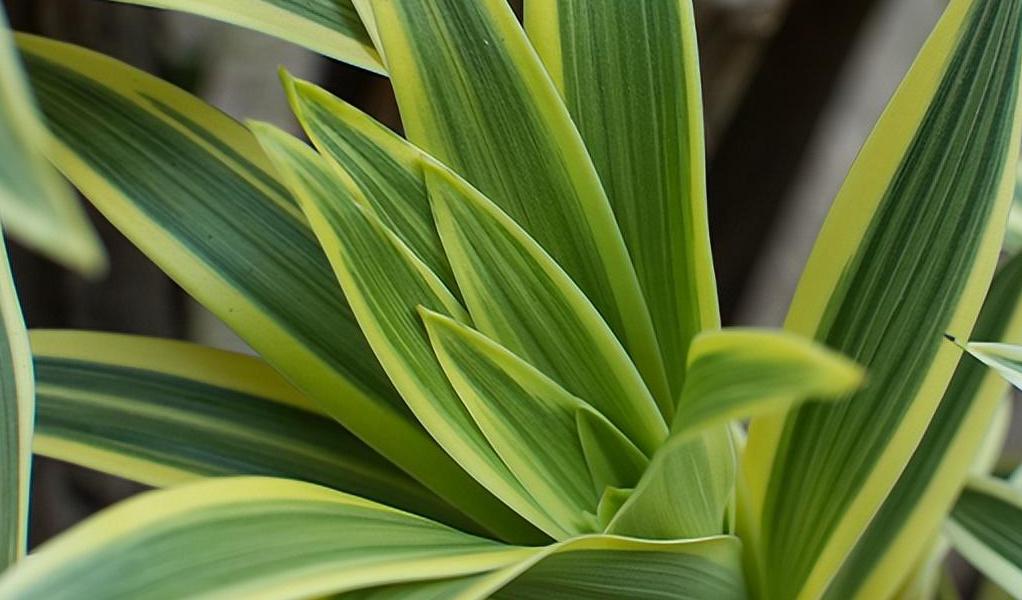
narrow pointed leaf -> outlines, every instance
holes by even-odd
[[[570,536],[594,531],[596,525],[586,514],[595,515],[598,497],[576,425],[576,412],[592,409],[516,356],[480,334],[446,317],[424,310],[422,315],[438,358],[448,377],[471,416],[499,456],[529,493]],[[605,436],[616,435],[616,453],[631,456],[641,453],[595,411],[593,415],[611,429],[600,431]],[[641,472],[641,467],[634,471],[633,486]]]
[[[512,598],[518,600],[649,600],[665,598],[691,600],[736,600],[747,598],[740,563],[741,544],[737,538],[724,536],[692,540],[656,542],[609,536],[585,536],[548,547],[542,552],[483,578],[476,585],[457,596],[457,600],[492,598]]]
[[[731,421],[784,410],[807,399],[836,400],[856,389],[863,380],[863,372],[855,364],[843,357],[807,340],[789,334],[751,329],[729,329],[701,334],[695,338],[689,357],[688,374],[670,435],[678,436]]]
[[[53,155],[58,165],[109,220],[189,293],[240,334],[245,341],[317,403],[375,449],[446,498],[463,491],[444,475],[458,470],[412,416],[374,356],[337,283],[327,259],[294,198],[278,180],[257,142],[241,124],[183,91],[110,58],[70,45],[25,35],[19,42],[44,113],[59,142]]]
[[[641,451],[629,442],[623,444],[622,434],[603,416],[588,406],[575,411],[575,423],[584,458],[591,477],[595,492],[602,497],[607,487],[622,488],[629,488],[635,485],[650,461]]]
[[[509,6],[504,0],[438,0],[431,2],[384,0],[369,3],[392,79],[408,140],[453,169],[510,215],[555,259],[594,304],[624,344],[658,400],[665,405],[669,400],[665,373],[647,308],[625,245],[596,172],[570,116]]]
[[[29,486],[35,404],[33,373],[28,340],[3,241],[0,238],[0,572],[23,557],[26,550],[28,530]]]
[[[1000,454],[1002,438],[991,434],[988,424],[993,420],[1008,420],[1000,415],[1008,383],[995,371],[968,357],[963,357],[920,444],[892,490],[828,589],[828,599],[859,595],[866,598],[888,596],[923,557],[950,511],[978,453],[986,447],[990,454]],[[1022,255],[1017,255],[999,269],[972,334],[979,339],[1022,341]]]
[[[494,204],[449,171],[432,163],[423,164],[438,229],[469,311],[480,330],[604,414],[649,456],[666,435],[666,426],[654,400],[629,357],[595,308],[543,249]]]
[[[972,480],[959,497],[944,529],[957,551],[988,577],[1004,589],[1017,591],[1022,589],[1022,492],[1005,482],[991,478]]]
[[[250,125],[303,206],[324,247],[353,310],[374,351],[415,416],[463,470],[447,460],[432,466],[456,493],[444,497],[481,523],[510,539],[535,541],[543,538],[507,506],[547,532],[558,530],[498,458],[454,392],[435,356],[415,308],[421,306],[465,319],[464,310],[437,277],[391,232],[347,194],[326,162],[307,145],[270,125],[254,123]]]
[[[964,349],[973,357],[993,369],[1002,377],[1017,388],[1022,389],[1022,345],[1006,343],[982,342],[969,342],[964,345]]]
[[[692,0],[633,1],[605,0],[527,0],[525,10],[526,30],[566,103],[600,175],[632,259],[650,311],[675,400],[681,389],[689,344],[698,331],[720,327],[706,213],[705,157],[699,68]]]
[[[96,275],[106,268],[106,257],[99,240],[71,189],[47,160],[46,155],[50,141],[28,86],[2,6],[0,6],[0,216],[9,235],[52,259],[88,275]]]
[[[238,475],[278,476],[316,483],[464,527],[472,525],[456,511],[326,416],[260,359],[181,342],[140,337],[72,331],[34,331],[31,336],[37,382],[38,405],[37,429],[33,444],[34,452],[154,486],[168,486],[204,477]]]
[[[452,291],[456,289],[455,281],[433,220],[421,165],[424,153],[364,113],[313,84],[285,76],[285,83],[294,112],[311,140],[336,169],[341,180],[347,184],[353,196],[405,242],[413,252],[437,274]]]
[[[386,72],[370,37],[350,0],[113,0],[119,2],[187,12],[256,30],[302,46],[323,55],[381,74]]]
[[[968,338],[993,273],[1011,200],[1020,131],[1017,106],[1022,25],[1022,0],[953,0],[855,162],[821,232],[789,312],[786,329],[813,338],[865,366],[870,382],[847,402],[836,405],[808,404],[783,416],[757,419],[750,429],[747,466],[751,512],[763,530],[742,535],[754,540],[768,578],[763,594],[772,597],[814,597],[820,594],[841,566],[911,458],[953,374],[960,352],[942,337]]]
[[[126,597],[153,600],[180,598],[271,598],[281,600],[320,597],[352,589],[484,572],[512,564],[535,552],[471,536],[424,519],[359,498],[303,482],[275,478],[241,477],[216,479],[148,493],[111,508],[40,548],[33,558],[0,578],[0,598],[16,600]]]

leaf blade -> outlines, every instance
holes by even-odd
[[[945,531],[950,538],[956,550],[1005,590],[1019,590],[1022,586],[1022,494],[1005,482],[989,478],[972,480],[957,501],[950,519],[945,526]]]

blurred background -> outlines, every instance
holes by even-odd
[[[696,0],[706,110],[711,232],[725,324],[779,326],[819,227],[852,160],[943,8],[943,0]],[[190,16],[91,0],[2,0],[15,29],[47,35],[102,51],[184,87],[238,118],[260,118],[296,129],[277,79],[276,70],[281,64],[300,77],[314,80],[399,131],[401,126],[388,80],[323,58],[267,36]],[[89,283],[28,251],[12,248],[12,260],[27,322],[34,328],[82,328],[190,339],[229,349],[243,349],[243,345],[214,318],[189,299],[101,218],[95,218],[111,258],[111,273],[102,281]],[[35,468],[32,543],[39,543],[96,510],[139,490],[136,485],[42,458]]]

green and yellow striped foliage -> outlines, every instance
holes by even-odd
[[[1022,0],[952,0],[854,164],[808,262],[783,330],[721,328],[709,238],[699,65],[692,0],[527,0],[521,23],[504,0],[122,0],[157,8],[181,10],[263,31],[392,79],[405,134],[400,136],[320,87],[282,73],[283,90],[310,144],[266,122],[240,122],[150,74],[82,48],[37,37],[0,32],[0,98],[0,128],[15,128],[0,143],[0,218],[43,250],[87,243],[56,170],[177,283],[239,334],[257,355],[243,355],[176,341],[81,331],[25,331],[6,261],[0,269],[0,570],[0,600],[82,598],[745,599],[772,600],[930,598],[944,591],[941,563],[951,546],[1008,593],[1022,593],[1022,486],[988,475],[1005,435],[1007,382],[1022,383],[1022,254],[999,261],[1016,184],[1022,68]],[[75,463],[157,488],[107,510],[25,556],[31,454]],[[98,260],[79,248],[83,270]]]

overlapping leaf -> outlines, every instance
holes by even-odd
[[[469,515],[509,539],[534,541],[543,537],[506,507],[510,507],[551,535],[563,534],[502,463],[459,400],[438,362],[415,309],[420,306],[465,320],[463,308],[432,272],[382,223],[358,205],[338,182],[335,172],[307,145],[265,123],[251,126],[303,206],[333,266],[338,279],[369,342],[405,401],[428,431],[465,470],[441,474],[457,484],[459,504]]]
[[[602,0],[527,0],[525,8],[526,29],[576,123],[601,178],[630,253],[651,314],[675,401],[681,390],[689,344],[698,331],[720,327],[707,223],[703,123],[695,25],[691,0],[636,1]]]
[[[1022,589],[1022,492],[1005,482],[990,478],[972,480],[964,490],[955,505],[945,529],[956,550],[1005,590],[1016,591]]]
[[[566,108],[505,0],[439,0],[432,2],[382,1],[359,3],[364,19],[377,30],[409,140],[455,171],[507,213],[558,262],[592,302],[624,344],[661,406],[667,406],[670,396],[650,317],[626,248],[598,176]]]
[[[329,57],[355,65],[377,73],[384,73],[382,61],[350,0],[114,0],[119,2],[187,12],[242,26],[287,40]]]
[[[821,233],[789,313],[786,328],[818,340],[867,367],[870,383],[844,404],[803,406],[783,417],[758,419],[750,430],[746,466],[753,530],[739,531],[753,543],[767,577],[763,593],[772,597],[812,597],[821,593],[859,539],[917,447],[958,362],[958,350],[942,338],[945,333],[964,339],[973,325],[996,262],[1011,199],[1019,133],[1017,107],[1022,26],[1022,3],[1018,0],[953,0],[853,167]]]
[[[33,444],[34,452],[156,486],[169,486],[203,477],[237,475],[267,475],[309,481],[463,527],[472,527],[464,517],[362,443],[295,390],[264,362],[252,357],[170,340],[70,331],[34,331],[31,336],[38,390],[37,429]]]
[[[146,494],[114,507],[41,548],[31,561],[0,579],[0,598],[13,600],[128,597],[152,600],[180,598],[251,598],[296,599],[326,596],[337,592],[396,583],[466,575],[502,568],[534,554],[535,550],[510,547],[456,531],[423,518],[308,483],[273,478],[241,477],[210,480]]]

